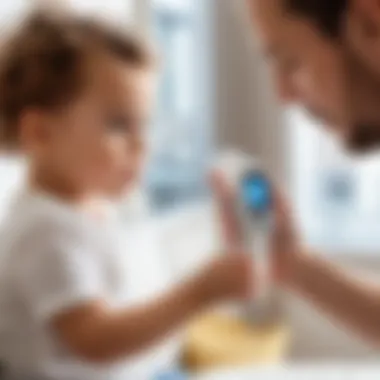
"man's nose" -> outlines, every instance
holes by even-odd
[[[278,75],[276,79],[276,92],[280,102],[286,105],[295,103],[299,101],[299,92],[298,92],[296,87],[292,80],[289,76],[282,75]]]

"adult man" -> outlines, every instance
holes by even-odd
[[[376,0],[247,0],[253,22],[260,44],[271,67],[280,100],[286,103],[300,103],[313,115],[323,121],[333,133],[337,134],[350,152],[363,152],[380,145],[380,2]],[[278,216],[279,224],[274,246],[279,272],[278,280],[280,284],[302,294],[339,321],[376,344],[380,343],[380,289],[364,285],[318,255],[312,255],[299,245],[292,230],[288,210],[278,201]],[[219,188],[224,224],[229,244],[233,244],[239,232],[234,221],[227,190],[220,181]]]

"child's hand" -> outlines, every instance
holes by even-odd
[[[227,253],[223,256],[216,259],[207,266],[197,278],[200,291],[200,296],[207,303],[212,303],[224,301],[249,298],[253,291],[253,272],[252,261],[249,255],[242,253],[233,252]]]

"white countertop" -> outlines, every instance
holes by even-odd
[[[290,365],[267,369],[254,369],[228,370],[212,373],[191,377],[191,380],[269,380],[312,380],[317,379],[330,380],[376,380],[380,379],[380,360],[378,364],[374,363],[352,364],[348,362],[339,364],[329,365],[316,364],[312,365],[296,365],[292,364]]]

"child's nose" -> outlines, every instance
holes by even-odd
[[[134,154],[143,154],[145,151],[146,147],[146,143],[145,139],[142,135],[138,134],[136,134],[128,139],[127,146],[128,151],[133,153]]]

